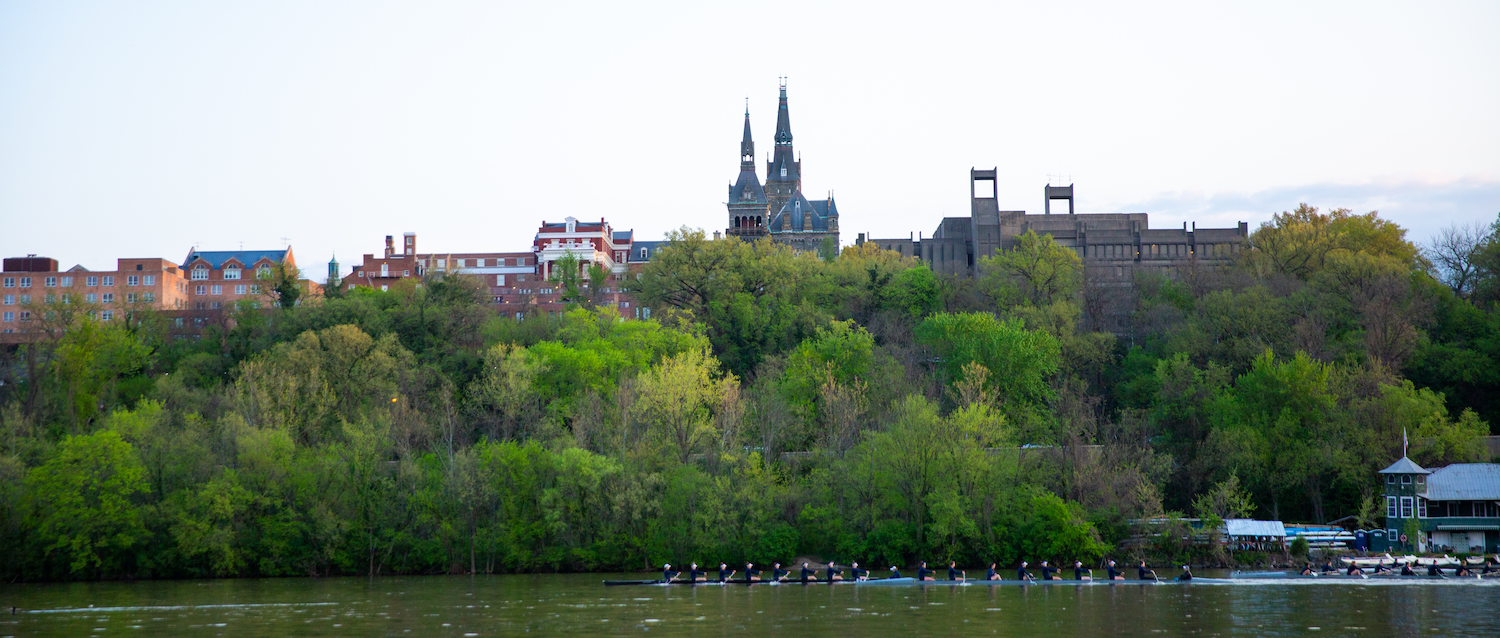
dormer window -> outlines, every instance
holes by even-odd
[[[783,165],[780,170],[780,176],[783,178],[787,177],[787,168]]]
[[[270,277],[271,273],[271,268],[268,264],[263,264],[258,267],[257,272],[257,277],[262,279]]]
[[[241,272],[240,268],[233,266],[228,266],[223,271],[223,278],[226,280],[239,280],[241,277]]]
[[[198,264],[192,269],[191,280],[207,280],[209,277],[209,269],[202,264]]]

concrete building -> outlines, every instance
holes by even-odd
[[[767,237],[801,251],[816,251],[829,239],[837,246],[839,238],[839,214],[831,191],[824,199],[809,200],[802,191],[802,166],[794,151],[789,115],[786,87],[783,82],[780,89],[774,151],[767,163],[767,177],[763,187],[756,172],[754,147],[747,106],[740,152],[740,172],[735,182],[729,186],[727,205],[729,224],[725,235],[750,240]]]
[[[1434,470],[1424,469],[1405,456],[1379,473],[1385,485],[1386,529],[1372,539],[1371,546],[1374,551],[1405,551],[1459,553],[1486,553],[1500,551],[1500,464],[1486,463],[1453,464]],[[1409,528],[1415,528],[1415,535],[1409,533]]]

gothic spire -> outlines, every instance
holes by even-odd
[[[780,85],[780,93],[775,138],[775,143],[778,147],[783,146],[791,147],[793,138],[790,127],[786,88],[786,84],[784,78]]]
[[[754,171],[754,145],[751,132],[750,117],[747,97],[747,104],[745,113],[743,137],[740,150],[742,170],[747,170]]]
[[[780,82],[780,95],[779,99],[776,130],[774,139],[775,147],[773,158],[768,167],[767,183],[774,181],[785,181],[800,185],[800,162],[795,159],[792,142],[793,138],[790,127],[785,78]]]

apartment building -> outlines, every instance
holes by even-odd
[[[85,304],[96,307],[100,320],[111,321],[121,312],[131,309],[173,310],[188,307],[189,289],[183,270],[175,263],[159,258],[123,258],[117,260],[117,269],[110,271],[92,271],[80,265],[61,271],[55,258],[30,256],[4,259],[0,282],[0,334],[24,333],[41,305],[49,304]]]
[[[187,274],[186,283],[188,294],[184,308],[196,310],[213,310],[233,307],[236,302],[247,300],[258,303],[270,300],[263,286],[278,263],[284,263],[289,267],[296,268],[293,250],[289,247],[282,250],[190,251],[182,263],[181,270]],[[308,292],[313,292],[316,285],[304,280],[303,285]]]

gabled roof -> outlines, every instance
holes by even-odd
[[[201,258],[206,261],[211,268],[218,269],[228,260],[235,259],[248,268],[263,259],[278,263],[284,260],[288,250],[238,251],[202,251],[192,250],[182,262],[184,268],[190,267],[193,260]]]
[[[1485,463],[1452,464],[1432,472],[1427,481],[1427,499],[1432,500],[1500,500],[1500,464]]]
[[[767,201],[764,190],[760,183],[756,174],[753,170],[742,170],[735,183],[729,187],[729,193],[728,204],[735,204],[752,203],[764,205]],[[751,194],[751,199],[742,199],[742,195],[748,189]]]
[[[85,267],[80,264],[78,264],[67,270],[67,272],[90,272],[88,268]]]
[[[1431,474],[1433,473],[1421,467],[1406,457],[1402,458],[1385,469],[1377,473],[1381,474]]]
[[[637,263],[650,260],[658,250],[668,245],[668,241],[638,241],[633,243],[632,248],[627,257],[627,262],[635,262]],[[646,249],[647,256],[643,261],[640,257],[640,249]]]
[[[768,228],[771,233],[784,232],[781,227],[783,215],[790,216],[790,230],[805,232],[809,231],[818,232],[827,230],[827,222],[830,201],[810,202],[799,189],[781,210],[773,214]],[[805,227],[804,218],[807,211],[812,211],[811,227]],[[834,212],[836,217],[837,212],[835,207]]]

